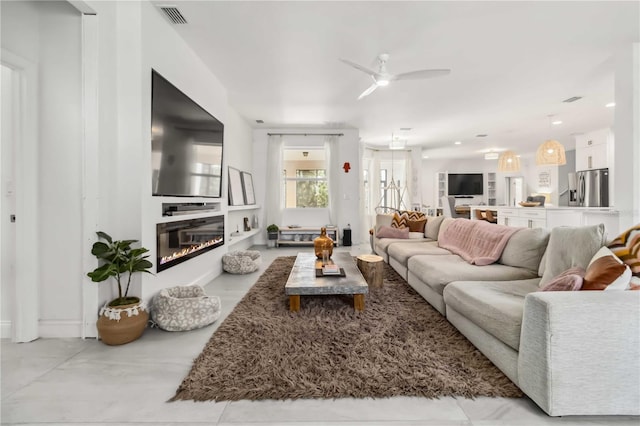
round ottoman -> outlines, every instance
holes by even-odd
[[[219,318],[221,305],[220,300],[218,296],[207,296],[201,286],[177,286],[164,289],[154,296],[151,307],[151,315],[152,319],[159,328],[168,331],[186,331],[204,327],[214,322]]]
[[[253,272],[259,269],[261,261],[261,256],[259,251],[251,250],[241,250],[237,251],[233,251],[222,256],[223,269],[224,271],[235,274],[244,274]]]

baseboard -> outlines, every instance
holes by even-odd
[[[42,338],[63,338],[82,337],[82,320],[39,320],[39,336]]]
[[[4,320],[0,321],[0,338],[12,338],[12,322],[9,320]]]

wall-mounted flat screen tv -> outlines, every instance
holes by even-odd
[[[448,174],[448,195],[468,195],[472,196],[477,195],[483,195],[483,174],[479,173],[475,173],[471,174]]]
[[[152,121],[151,125],[152,171],[152,192],[154,196],[221,197],[222,186],[222,162],[224,125],[154,70],[152,70]]]

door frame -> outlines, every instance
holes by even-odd
[[[15,153],[16,235],[15,257],[14,307],[12,315],[12,342],[28,342],[39,338],[38,322],[39,314],[40,253],[37,242],[39,236],[38,187],[38,110],[37,106],[38,82],[38,72],[36,64],[2,47],[0,61],[14,72],[15,79],[12,79],[14,141]]]

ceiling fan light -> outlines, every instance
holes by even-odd
[[[536,155],[536,161],[537,165],[562,165],[566,164],[565,148],[561,143],[555,140],[547,140],[542,144],[538,147]]]
[[[385,79],[377,79],[376,81],[376,85],[382,87],[389,85],[389,80]]]
[[[498,172],[516,172],[520,170],[520,160],[518,156],[512,151],[506,151],[499,155],[498,164]]]

